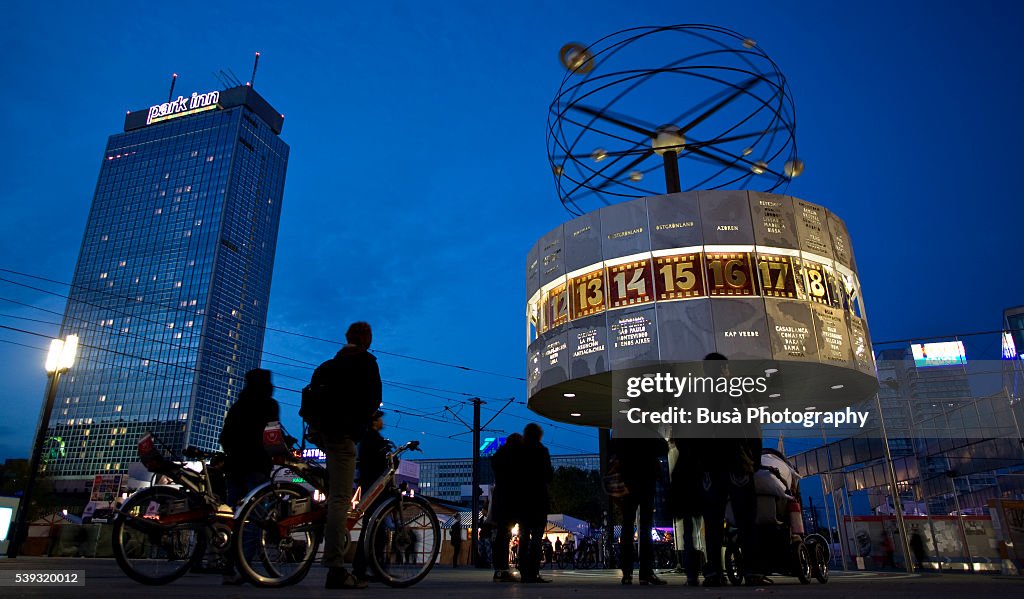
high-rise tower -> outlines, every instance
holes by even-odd
[[[191,94],[126,115],[124,131],[108,138],[61,329],[61,336],[74,333],[82,339],[77,363],[60,381],[50,422],[49,442],[64,448],[63,456],[49,461],[47,472],[60,479],[83,479],[98,473],[122,473],[136,459],[136,441],[149,430],[174,450],[190,445],[216,450],[223,417],[241,388],[245,372],[260,364],[289,147],[279,138],[284,118],[248,85],[225,90]]]

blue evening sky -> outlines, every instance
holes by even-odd
[[[229,69],[247,81],[254,51],[263,53],[255,87],[286,117],[283,136],[291,148],[269,314],[271,328],[340,340],[348,322],[362,318],[375,326],[375,349],[487,371],[467,371],[385,354],[378,355],[385,380],[441,390],[385,387],[386,406],[430,416],[389,415],[392,438],[422,437],[428,457],[469,455],[469,440],[445,406],[469,421],[468,395],[486,396],[485,419],[509,397],[517,400],[491,426],[511,433],[532,418],[525,404],[525,256],[536,239],[568,218],[555,196],[544,140],[547,108],[564,74],[556,52],[568,40],[588,43],[617,30],[638,25],[708,23],[729,27],[757,40],[787,75],[797,106],[799,148],[808,170],[787,192],[835,210],[848,224],[857,258],[873,338],[877,341],[998,329],[1003,307],[1024,303],[1020,261],[1021,91],[1020,30],[1024,6],[1016,2],[609,1],[569,2],[250,2],[11,3],[0,26],[0,81],[4,106],[0,114],[0,267],[68,283],[72,275],[107,136],[121,130],[124,113],[165,99],[171,73],[179,73],[176,91],[187,95],[221,87],[210,72]],[[43,356],[44,339],[0,328],[0,458],[27,456],[44,389]],[[338,346],[274,331],[267,336],[265,350],[307,362],[321,362]],[[57,315],[0,300],[0,324],[54,336]],[[560,424],[545,437],[554,453],[597,450],[594,431]],[[62,313],[60,298],[0,280],[0,297]],[[269,363],[278,387],[299,389],[310,371]],[[297,393],[279,389],[286,426],[298,429]],[[995,336],[969,345],[969,357],[996,357]],[[1,277],[63,294],[68,288],[0,272]]]

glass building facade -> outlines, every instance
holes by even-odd
[[[419,465],[419,490],[425,495],[453,503],[469,502],[472,477],[472,458],[444,458],[442,459],[424,459],[412,460]],[[556,470],[561,467],[600,471],[600,460],[598,454],[551,455],[552,468]],[[481,485],[490,485],[494,483],[494,476],[490,459],[482,458],[480,462],[479,480]]]
[[[61,336],[79,334],[80,346],[77,362],[60,380],[50,424],[50,442],[64,446],[64,455],[46,464],[47,473],[59,479],[82,479],[96,474],[125,472],[129,463],[137,461],[136,442],[150,430],[170,449],[177,452],[190,445],[216,451],[223,418],[241,388],[245,372],[260,364],[289,147],[279,136],[283,118],[251,88],[245,86],[205,95],[220,99],[202,110],[153,120],[154,109],[127,114],[124,131],[108,138],[61,329]]]

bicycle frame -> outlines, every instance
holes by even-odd
[[[288,468],[299,475],[318,491],[327,495],[326,473],[324,468],[314,461],[298,457],[297,453],[285,440],[286,435],[279,424],[269,424],[264,433],[264,444],[274,463]],[[385,455],[389,469],[375,481],[368,491],[364,492],[358,486],[353,495],[354,499],[346,520],[346,528],[351,532],[370,508],[388,490],[400,495],[400,490],[395,483],[399,462],[399,456],[406,451],[418,449],[419,441],[411,441]],[[309,524],[318,525],[326,522],[327,512],[326,502],[322,502],[315,508],[300,514],[293,515],[276,522],[280,535],[285,535],[293,527]],[[236,509],[235,518],[240,517],[240,510],[254,497],[275,483],[271,481],[254,488],[243,500]]]
[[[216,514],[222,501],[213,492],[214,485],[207,463],[200,459],[201,471],[197,472],[186,467],[183,460],[164,458],[156,447],[157,439],[152,433],[146,433],[138,442],[139,454],[145,466],[156,476],[164,476],[171,479],[178,487],[199,497],[203,505],[203,509],[184,512],[174,515],[174,522],[178,523]],[[195,457],[204,458],[211,458],[218,454],[201,453]]]

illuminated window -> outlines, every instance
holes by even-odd
[[[125,267],[126,265],[126,261],[123,260],[119,262],[119,267]]]
[[[106,398],[106,395],[100,395],[99,397],[99,401],[101,402],[105,402]]]
[[[162,214],[162,208],[157,208],[154,213],[155,215],[159,215]]]
[[[106,272],[104,272],[99,275],[99,279],[105,279],[108,277],[108,273]]]

